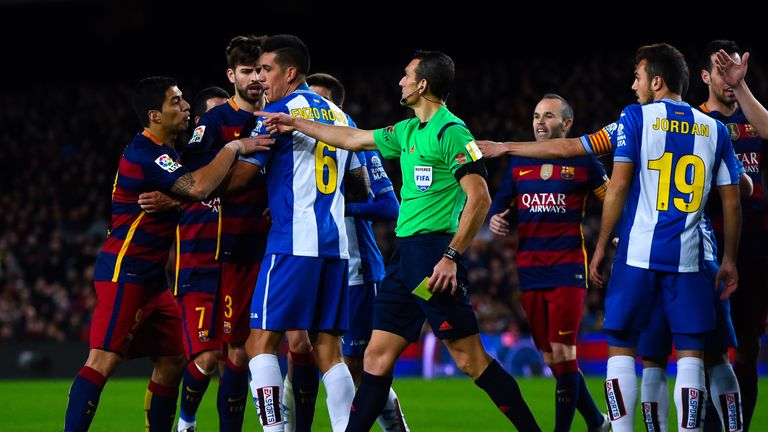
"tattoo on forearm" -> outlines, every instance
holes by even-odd
[[[191,173],[187,173],[181,177],[176,181],[172,187],[171,192],[178,195],[185,197],[189,196],[190,192],[195,185],[195,181]]]

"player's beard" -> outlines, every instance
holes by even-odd
[[[244,88],[236,87],[236,91],[241,98],[249,103],[256,105],[260,100],[263,93],[263,89],[255,98],[250,95],[248,91],[248,87]],[[254,87],[256,86],[251,86]]]

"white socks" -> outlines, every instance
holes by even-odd
[[[717,365],[709,369],[710,391],[710,396],[726,432],[737,432],[743,430],[743,426],[740,391],[737,379],[730,363],[726,363]],[[707,415],[714,415],[714,413],[707,413]]]
[[[404,417],[396,394],[392,388],[390,388],[389,395],[385,406],[381,414],[377,419],[378,424],[384,432],[410,432],[410,431]]]
[[[666,432],[668,428],[669,400],[666,372],[664,369],[656,367],[648,367],[643,370],[641,389],[641,411],[647,432]]]
[[[250,385],[254,403],[257,409],[257,413],[264,432],[284,432],[284,421],[281,409],[282,377],[278,361],[277,356],[272,354],[260,354],[250,360],[249,367],[252,379]]]
[[[333,366],[323,375],[322,380],[327,396],[326,401],[333,432],[344,432],[348,423],[350,414],[350,410],[355,394],[355,390],[354,383],[348,368],[345,363],[341,362]]]
[[[605,390],[608,412],[614,432],[633,432],[634,415],[638,397],[637,378],[635,371],[635,361],[633,356],[614,356],[608,359]]]
[[[283,412],[285,419],[284,432],[294,432],[295,428],[295,402],[293,394],[292,383],[287,374],[283,382],[282,405]]]
[[[685,357],[677,360],[677,377],[675,385],[674,396],[675,403],[677,410],[678,427],[682,429],[694,431],[701,431],[703,427],[703,423],[704,411],[706,407],[706,397],[704,368],[702,359],[691,357]]]

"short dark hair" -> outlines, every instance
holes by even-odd
[[[704,69],[711,73],[712,69],[712,65],[711,56],[716,53],[721,49],[730,55],[730,54],[742,52],[739,46],[735,41],[727,40],[713,40],[706,44],[705,48],[702,54],[702,58],[700,60],[701,69]]]
[[[275,62],[284,68],[289,67],[295,67],[300,75],[305,75],[309,72],[310,64],[310,59],[308,49],[302,40],[294,35],[281,34],[268,37],[262,44],[262,51],[276,53]]]
[[[212,86],[199,91],[194,97],[191,109],[191,116],[201,116],[207,111],[207,100],[217,97],[220,98],[228,99],[230,96],[227,91],[220,87]]]
[[[238,65],[249,65],[257,63],[261,53],[261,45],[267,36],[241,35],[231,39],[227,46],[225,51],[229,68],[236,69]]]
[[[455,76],[455,69],[453,60],[447,55],[441,52],[435,51],[431,51],[417,50],[412,58],[420,60],[415,70],[417,80],[425,79],[428,81],[429,89],[433,95],[437,96],[440,100],[445,101],[452,89]]]
[[[658,75],[663,79],[669,89],[680,96],[684,96],[688,89],[689,83],[689,70],[685,59],[682,53],[674,47],[666,43],[657,43],[659,44],[648,45],[640,47],[637,52],[635,61],[637,65],[643,60],[647,61],[645,68],[650,80]]]
[[[564,98],[557,94],[553,93],[546,93],[541,99],[555,99],[560,101],[562,105],[562,115],[563,119],[574,119],[574,112],[571,106]]]
[[[163,105],[166,98],[166,91],[172,87],[177,86],[176,82],[173,78],[160,76],[152,76],[140,80],[135,86],[132,97],[132,102],[134,110],[142,126],[149,127],[149,118],[147,114],[151,110],[162,111]]]
[[[341,82],[338,79],[331,75],[326,73],[316,73],[308,76],[306,79],[307,85],[312,86],[317,86],[327,88],[330,92],[330,98],[332,102],[340,107],[343,105],[345,97],[345,89]]]

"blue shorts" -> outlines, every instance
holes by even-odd
[[[663,314],[658,301],[653,308],[657,311],[652,315],[656,318],[651,320],[641,334],[637,346],[637,355],[644,357],[657,358],[666,358],[671,354],[672,336],[666,318]],[[714,298],[714,302],[716,317],[716,328],[705,335],[704,344],[704,350],[711,353],[721,353],[726,352],[728,348],[737,346],[736,337],[730,315],[730,306],[728,300],[720,300],[719,297],[722,292],[722,286]],[[718,263],[708,260],[705,264],[705,271],[710,279],[710,285],[714,284],[715,277],[719,269]],[[681,350],[679,341],[676,341],[675,347]]]
[[[371,337],[373,321],[374,305],[378,283],[365,283],[367,284],[353,285],[349,287],[349,329],[342,338],[342,351],[344,356],[349,357],[362,357],[369,341]]]
[[[436,336],[441,339],[459,339],[479,332],[477,322],[467,292],[469,285],[466,262],[462,258],[457,267],[457,278],[458,288],[455,296],[447,292],[435,293],[428,302],[411,293],[425,278],[432,275],[434,267],[442,257],[442,253],[449,244],[453,236],[449,234],[439,233],[430,233],[401,238],[393,254],[384,279],[376,297],[375,303],[373,328],[399,335],[411,342],[417,341],[425,318],[429,320],[431,326]]]
[[[348,263],[346,259],[334,259],[277,254],[265,255],[258,277],[251,304],[250,325],[251,329],[260,329],[274,331],[283,331],[291,329],[301,329],[311,331],[342,332],[347,329]]]
[[[627,343],[617,346],[633,346],[640,332],[645,330],[654,314],[654,305],[659,302],[659,314],[665,317],[672,333],[694,336],[712,331],[715,327],[714,291],[711,287],[713,282],[705,271],[686,273],[674,273],[637,268],[620,262],[615,262],[611,278],[609,282],[605,302],[606,314],[604,328],[609,331],[612,338],[626,339]]]

